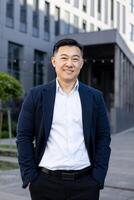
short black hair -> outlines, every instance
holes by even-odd
[[[83,46],[75,40],[74,39],[66,38],[64,39],[62,39],[55,43],[54,47],[53,48],[53,55],[56,53],[61,46],[75,46],[79,48],[83,56]]]

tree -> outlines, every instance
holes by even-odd
[[[17,80],[12,76],[4,72],[0,72],[0,137],[1,135],[2,129],[3,113],[3,105],[7,105],[5,107],[6,112],[7,110],[8,122],[9,136],[11,139],[12,135],[11,122],[11,117],[10,108],[8,103],[12,100],[18,98],[19,98],[23,95],[24,91],[22,86],[18,80]]]

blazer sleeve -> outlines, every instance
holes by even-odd
[[[27,187],[27,185],[31,182],[37,177],[38,173],[37,167],[34,156],[34,111],[35,113],[34,103],[33,99],[32,90],[30,90],[22,105],[21,111],[18,119],[17,132],[17,142],[16,140],[17,145],[18,155],[18,159],[20,167],[21,175],[23,183],[23,188]]]
[[[96,101],[97,105],[96,112],[96,118],[95,137],[95,154],[93,172],[93,176],[100,184],[100,189],[103,189],[105,177],[107,172],[110,155],[111,150],[110,147],[110,143],[111,139],[110,134],[110,128],[108,116],[107,110],[105,104],[102,93],[100,93],[97,97]]]

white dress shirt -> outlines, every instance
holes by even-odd
[[[82,114],[81,104],[78,89],[79,86],[78,79],[74,87],[70,93],[66,94],[61,88],[57,80],[56,81],[56,95],[54,109],[53,118],[50,133],[45,151],[40,163],[39,166],[47,168],[51,170],[77,170],[82,169],[88,166],[90,166],[90,162],[87,151],[85,146],[83,133]]]

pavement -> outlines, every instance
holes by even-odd
[[[106,178],[105,187],[100,193],[100,200],[134,200],[134,128],[132,128],[127,130],[120,133],[114,134],[112,135],[111,148],[112,149],[108,173]],[[30,200],[30,197],[28,189],[22,189],[21,186],[22,184],[19,171],[17,168],[17,170],[1,171],[0,172],[0,200],[10,200],[11,198],[14,200]],[[1,139],[0,144],[6,144],[10,141],[6,140],[2,140]],[[11,157],[7,157],[3,159],[10,161]],[[0,161],[4,158],[0,157]],[[15,140],[13,140],[12,143],[15,143]],[[16,160],[13,161],[16,162]]]

